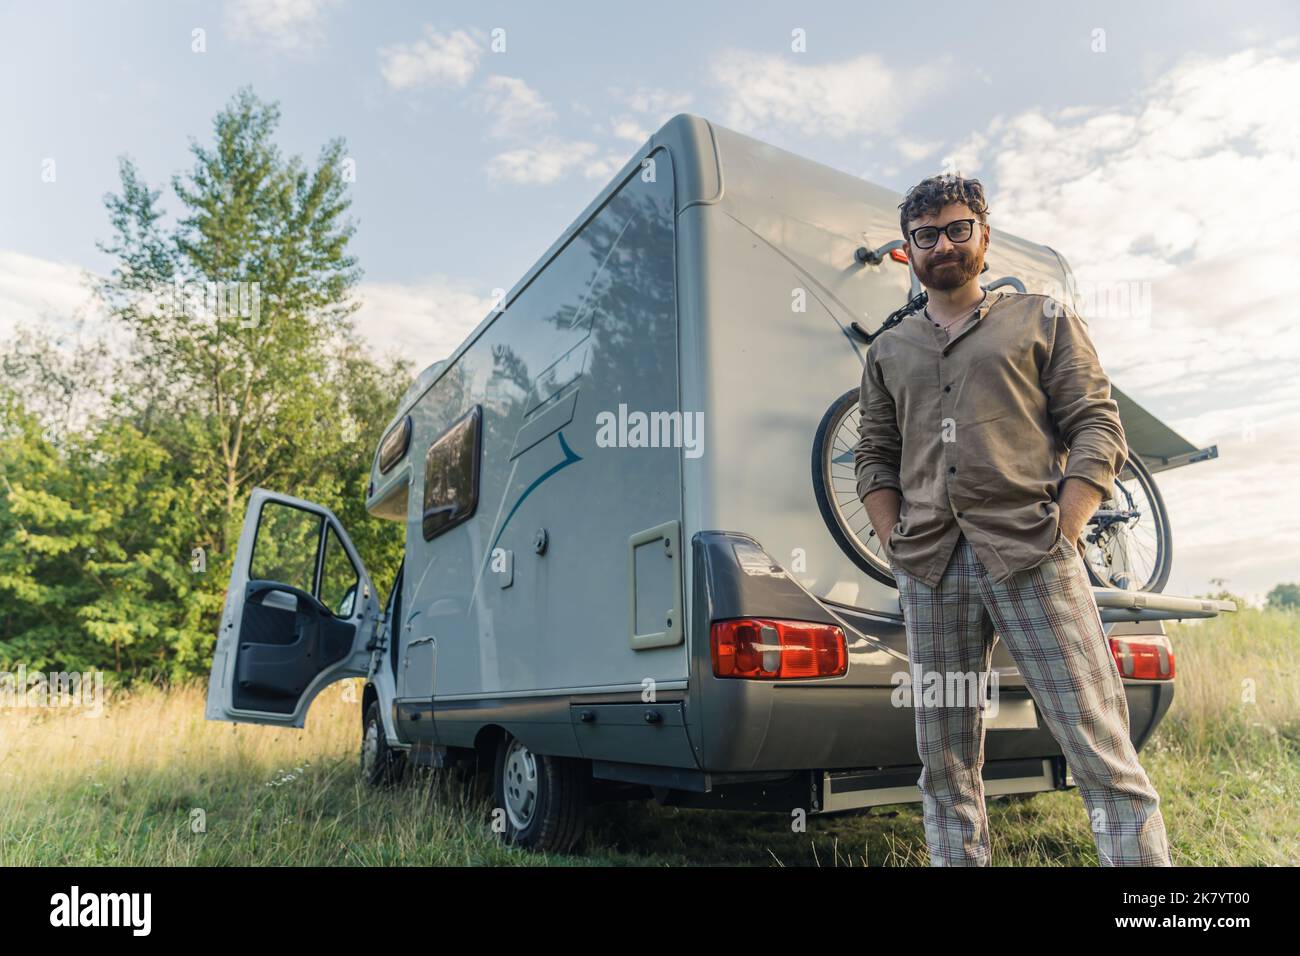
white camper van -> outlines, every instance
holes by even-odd
[[[366,507],[375,518],[406,525],[405,563],[384,607],[344,529],[324,507],[259,488],[252,494],[216,645],[206,707],[207,718],[302,727],[311,702],[331,681],[363,675],[363,764],[373,781],[392,779],[409,763],[443,768],[478,761],[493,774],[493,802],[508,816],[507,839],[518,845],[564,850],[577,844],[592,800],[651,797],[668,805],[820,813],[919,800],[913,714],[890,700],[908,659],[897,592],[853,489],[854,411],[868,337],[917,290],[897,236],[897,194],[685,113],[660,128],[452,355],[426,369],[408,391],[376,451]],[[1161,620],[1215,615],[1231,604],[1160,594],[1171,556],[1169,526],[1151,475],[1216,455],[1188,442],[1116,391],[1131,447],[1130,464],[1088,529],[1089,563],[1109,640],[1128,693],[1133,739],[1140,748],[1167,711],[1173,696],[1173,654]],[[990,796],[1072,787],[1070,772],[1004,646],[994,649],[1001,707],[989,724],[984,775]],[[1070,289],[1069,267],[1053,249],[994,229],[986,287],[1011,296]]]

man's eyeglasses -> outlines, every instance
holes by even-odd
[[[925,226],[911,230],[910,235],[912,243],[921,249],[931,249],[937,244],[940,232],[944,232],[953,243],[960,243],[969,240],[974,231],[975,218],[955,220],[943,227]]]

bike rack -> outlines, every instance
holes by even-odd
[[[1227,600],[1181,597],[1150,592],[1128,591],[1119,589],[1092,587],[1093,594],[1103,622],[1171,620],[1214,617],[1223,612],[1236,612],[1238,608],[1235,602]]]
[[[1005,286],[1010,286],[1020,293],[1025,293],[1026,289],[1022,281],[1013,276],[1006,276],[993,281],[986,287],[986,291],[992,291]]]

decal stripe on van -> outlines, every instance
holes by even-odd
[[[568,446],[560,430],[557,435],[565,455],[565,459],[550,468],[533,481],[522,493],[510,510],[497,533],[488,552],[494,551],[501,536],[513,515],[527,496],[548,478],[560,470],[583,459]]]

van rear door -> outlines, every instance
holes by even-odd
[[[336,517],[326,507],[258,488],[251,494],[221,617],[205,707],[206,719],[303,727],[311,700],[333,681],[367,674],[372,653],[368,648],[379,614],[378,600],[362,561]]]

